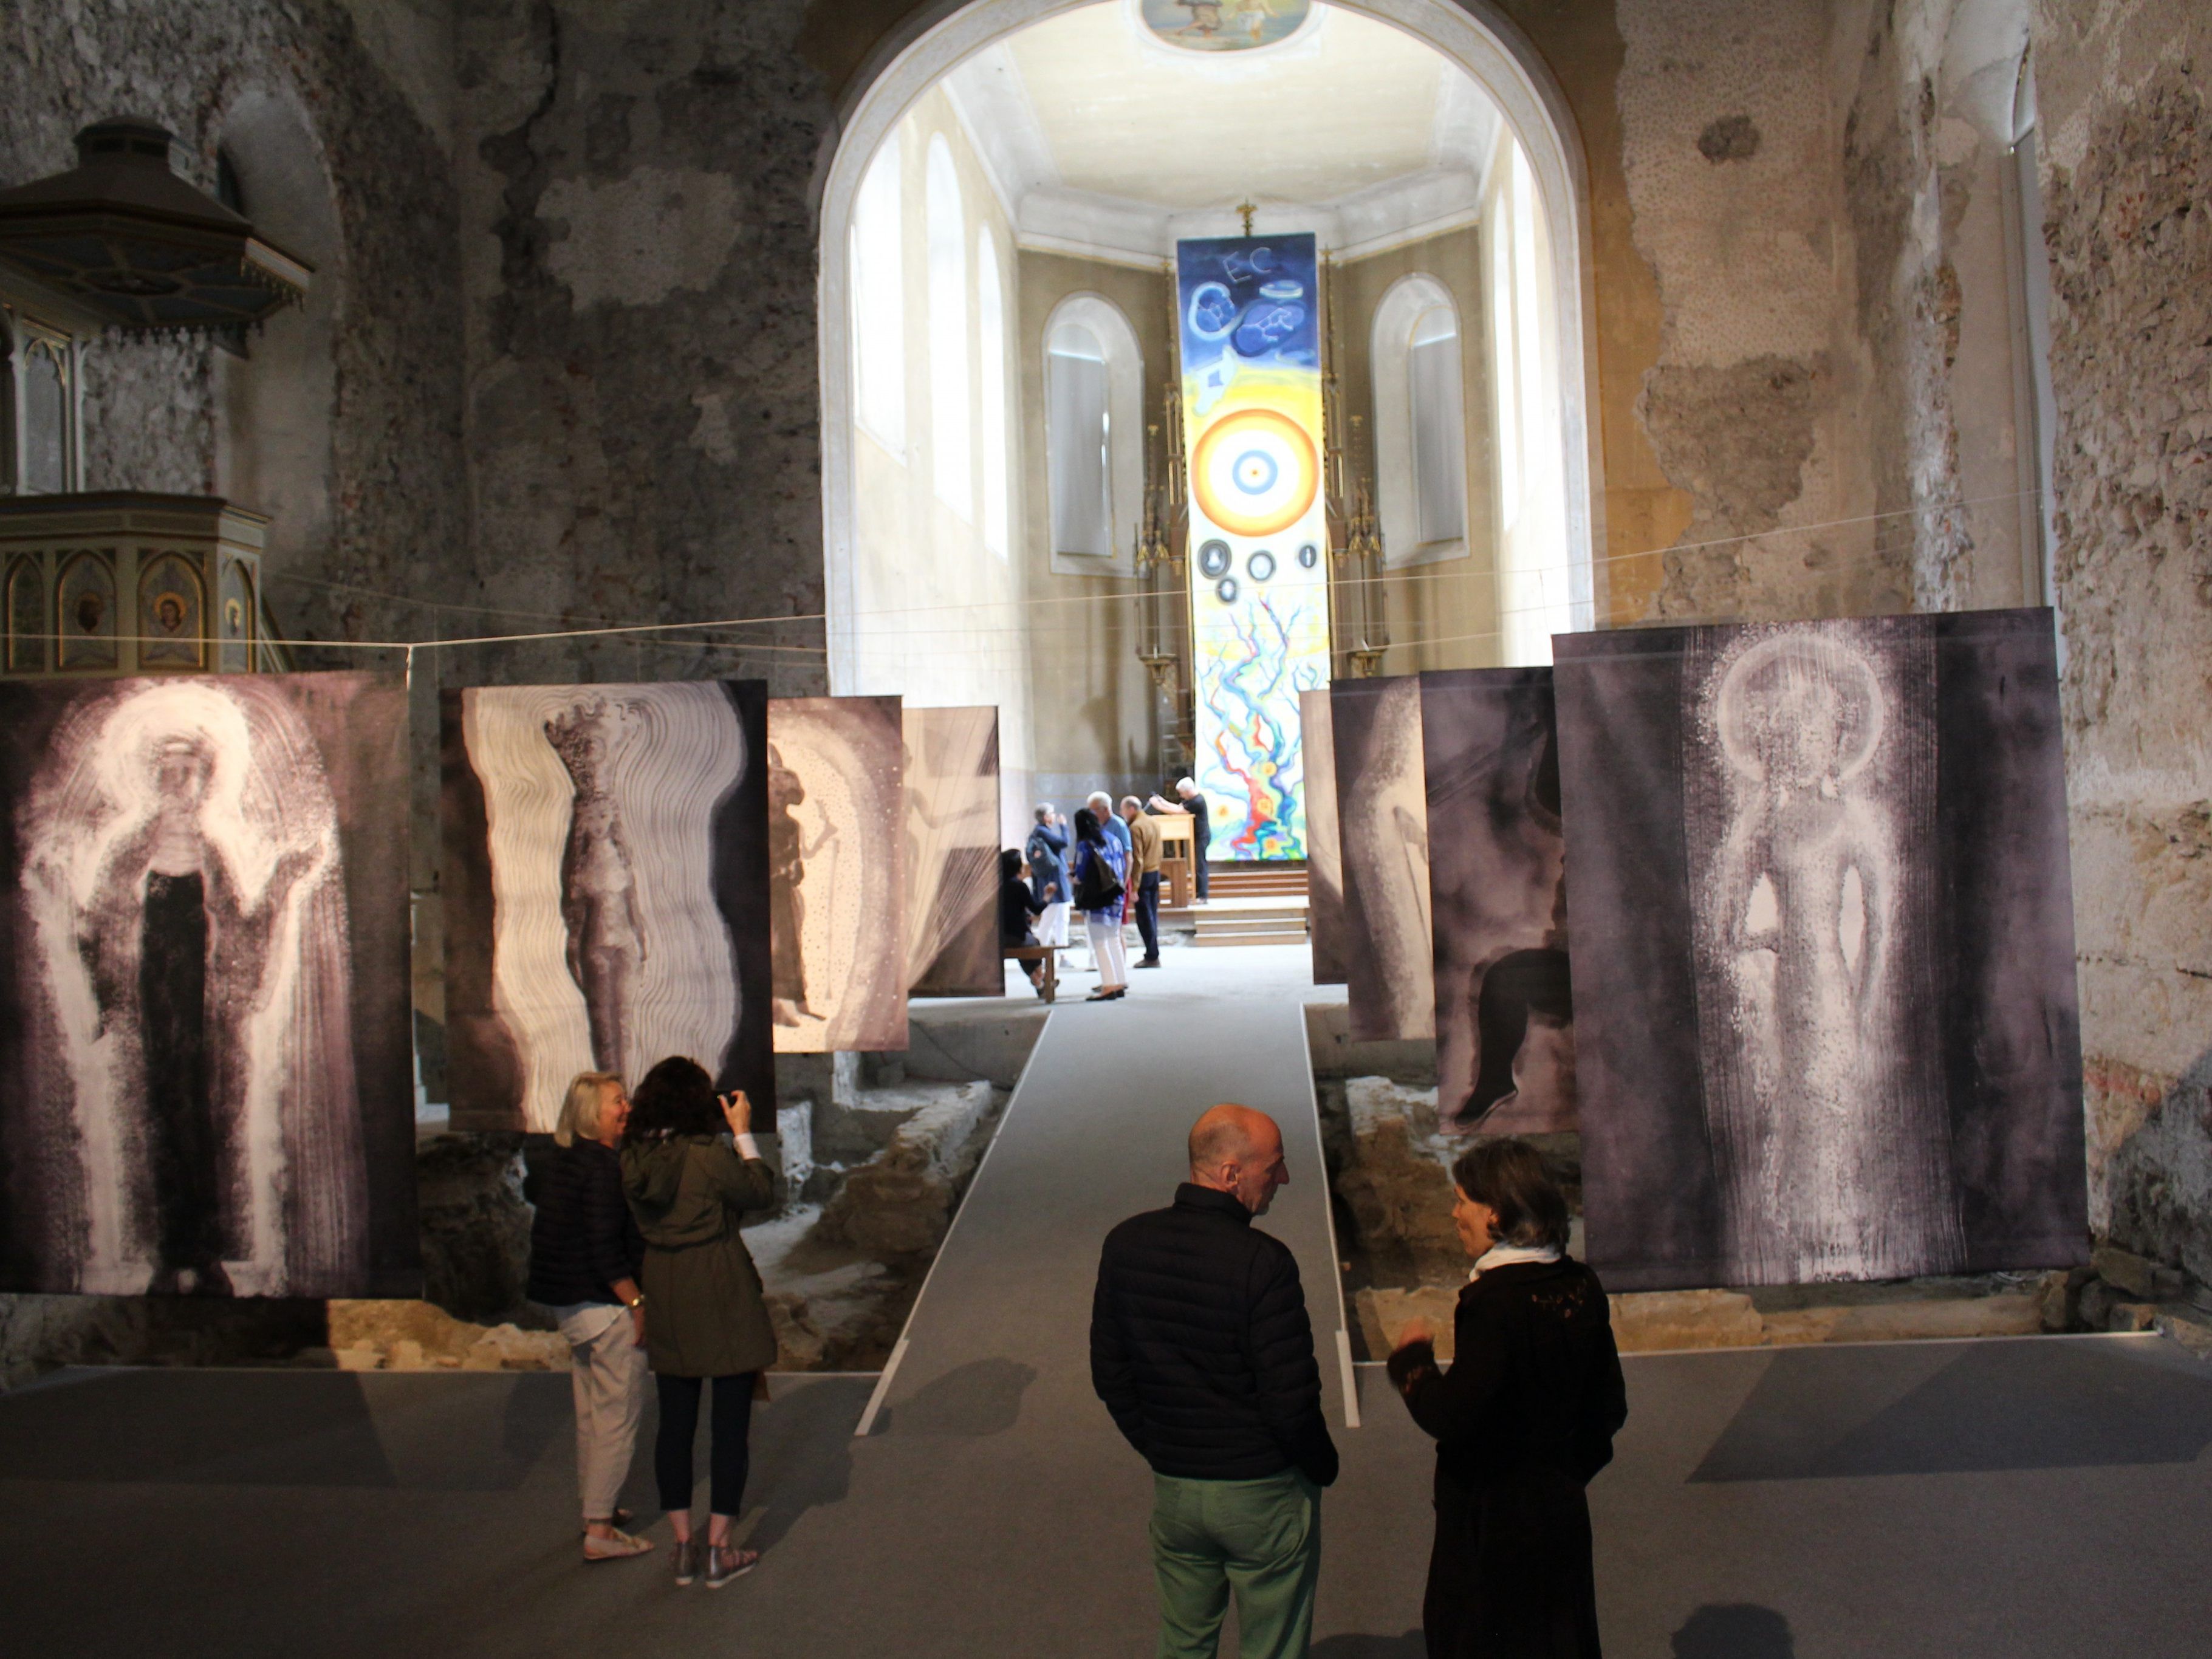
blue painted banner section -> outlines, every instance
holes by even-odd
[[[1329,664],[1317,259],[1313,235],[1188,240],[1177,244],[1185,434],[1190,458],[1190,561],[1198,780],[1210,806],[1213,861],[1304,858],[1306,842],[1298,693],[1328,684]]]

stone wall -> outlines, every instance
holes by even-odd
[[[154,0],[52,0],[12,8],[0,46],[0,184],[15,185],[74,166],[73,135],[93,120],[130,112],[159,120],[182,140],[192,183],[210,189],[230,116],[243,105],[269,99],[289,106],[312,143],[337,228],[338,249],[315,280],[337,294],[329,464],[331,508],[327,538],[270,566],[268,595],[280,626],[299,638],[412,638],[422,607],[379,601],[375,593],[434,597],[459,592],[447,579],[466,544],[459,433],[460,357],[458,217],[439,105],[406,90],[450,25],[437,8],[382,7],[368,37],[346,4],[208,0],[181,7]],[[218,348],[207,341],[104,336],[87,354],[87,487],[198,492],[216,489],[225,415],[216,394]],[[314,666],[362,665],[356,653],[315,655]]]
[[[422,638],[616,621],[772,616],[788,621],[687,640],[456,649],[419,659],[416,887],[435,887],[430,698],[437,683],[757,672],[787,693],[823,688],[815,196],[850,77],[935,0],[664,0],[653,5],[565,0],[47,0],[11,7],[0,56],[0,184],[64,167],[77,127],[127,110],[173,127],[205,185],[229,117],[249,99],[284,102],[309,134],[336,222],[327,535],[272,570],[271,600],[287,631],[318,640]],[[1552,70],[1578,130],[1589,185],[1610,617],[1806,615],[2008,602],[2020,550],[1955,505],[2006,440],[1989,212],[2002,137],[1986,116],[2024,1],[1500,0]],[[2134,1249],[2212,1278],[2212,807],[2201,709],[2212,626],[2212,161],[2203,80],[2209,24],[2192,0],[2037,0],[2034,21],[2053,302],[2057,520],[2097,1223]],[[212,488],[223,457],[222,371],[205,343],[106,339],[88,363],[89,482],[96,487]],[[422,1007],[437,1015],[435,908],[422,912]]]
[[[2069,658],[2064,685],[2095,1225],[2130,1249],[2212,1281],[2212,760],[2203,710],[2212,646],[2212,18],[2189,0],[2098,5],[2039,3],[2034,21],[2047,237],[2054,285],[2052,374],[2060,416],[2057,445],[2057,572]]]
[[[823,682],[814,211],[808,195],[829,106],[821,82],[793,50],[804,8],[795,0],[611,6],[578,0],[460,0],[458,28],[460,249],[467,298],[465,447],[474,518],[464,579],[483,603],[520,605],[570,623],[787,616],[805,620],[651,646],[629,640],[462,655],[447,674],[523,682],[553,672],[657,679],[712,673],[764,676],[778,695],[821,692]]]

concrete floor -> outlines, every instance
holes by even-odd
[[[1230,1095],[1279,1112],[1291,1146],[1293,1183],[1268,1219],[1300,1255],[1336,1425],[1345,1420],[1328,1351],[1336,1311],[1298,1007],[1310,998],[1301,951],[1175,951],[1121,1003],[1054,1012],[920,1303],[872,1435],[854,1438],[875,1377],[785,1377],[755,1420],[755,1475],[742,1529],[767,1558],[756,1573],[719,1593],[665,1583],[666,1553],[587,1568],[578,1562],[567,1380],[544,1375],[79,1371],[0,1399],[0,1618],[9,1653],[436,1656],[730,1650],[763,1656],[1132,1656],[1150,1650],[1152,1606],[1144,1537],[1150,1479],[1089,1394],[1084,1337],[1097,1240],[1114,1218],[1168,1199],[1182,1131],[1198,1105]],[[1602,1619],[1613,1653],[1731,1659],[1859,1655],[2023,1658],[2201,1654],[2212,1619],[2212,1370],[2153,1337],[1912,1344],[1643,1357],[1627,1362],[1632,1411],[1616,1463],[1594,1486]],[[1337,1430],[1346,1474],[1327,1501],[1317,1655],[1415,1656],[1430,1450],[1375,1369],[1355,1381],[1364,1426]],[[628,1500],[653,1513],[642,1456]]]
[[[757,1572],[719,1593],[666,1584],[665,1554],[587,1568],[576,1562],[566,1379],[545,1375],[80,1371],[0,1399],[0,1596],[11,1654],[523,1656],[727,1650],[757,1656],[1134,1656],[1150,1650],[1143,1472],[1075,1423],[1066,1457],[1027,1449],[1048,1394],[987,1356],[959,1378],[917,1389],[884,1434],[853,1440],[872,1378],[793,1379],[757,1417],[749,1533],[768,1554]],[[2093,1337],[1643,1357],[1627,1362],[1632,1411],[1616,1463],[1594,1485],[1603,1626],[1612,1654],[1734,1659],[2202,1655],[2212,1621],[2212,1372],[2157,1338]],[[1376,1370],[1362,1368],[1367,1425],[1340,1436],[1346,1471],[1328,1497],[1317,1652],[1327,1659],[1415,1659],[1428,1451]],[[1010,1542],[1006,1516],[1053,1517]],[[650,1512],[641,1464],[629,1498]]]

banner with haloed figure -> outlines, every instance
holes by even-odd
[[[1190,463],[1190,567],[1198,781],[1210,805],[1212,861],[1304,859],[1307,851],[1298,693],[1328,684],[1329,660],[1316,254],[1313,235],[1185,240],[1177,245],[1185,433]]]

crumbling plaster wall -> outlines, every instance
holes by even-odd
[[[465,577],[483,603],[514,605],[578,624],[786,616],[799,621],[665,642],[635,640],[500,649],[465,663],[472,680],[757,674],[781,695],[824,690],[814,214],[809,191],[830,107],[820,78],[795,54],[800,0],[605,4],[590,0],[459,0],[458,125],[466,296],[466,449],[474,524]]]
[[[2001,194],[2010,138],[2011,88],[2027,35],[2026,0],[1864,0],[1777,6],[1750,0],[1623,0],[1617,9],[1626,48],[1618,91],[1635,243],[1656,274],[1661,322],[1656,359],[1643,374],[1637,414],[1661,466],[1693,505],[1639,617],[1614,605],[1615,620],[1807,617],[2029,602],[2017,487],[2022,436],[2015,423],[2015,299]]]
[[[1625,0],[1617,9],[1626,51],[1617,88],[1635,244],[1655,270],[1662,311],[1656,360],[1644,371],[1638,414],[1662,467],[1693,504],[1645,613],[1650,619],[1778,616],[1902,606],[1894,583],[1868,569],[1866,538],[1802,528],[1845,516],[1838,505],[1856,495],[1857,449],[1846,413],[1856,363],[1838,359],[1835,320],[1840,202],[1834,134],[1824,78],[1832,16],[1824,4],[1766,5],[1754,0]]]
[[[2069,659],[2064,686],[2095,1224],[2124,1245],[2212,1280],[2212,730],[2205,714],[2212,642],[2212,18],[2196,0],[2118,0],[2098,7],[2040,0],[2034,23],[2047,242],[2053,271],[2052,374],[2057,404],[2057,576]]]

